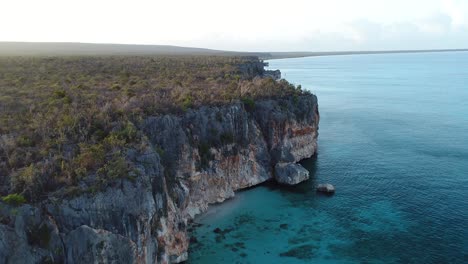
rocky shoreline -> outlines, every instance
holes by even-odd
[[[186,260],[189,245],[188,224],[196,215],[205,212],[210,204],[219,203],[235,195],[235,191],[254,186],[272,179],[284,184],[296,184],[308,178],[307,170],[296,163],[315,154],[317,146],[319,115],[316,95],[305,94],[296,97],[258,100],[253,105],[238,101],[229,105],[205,107],[187,111],[184,115],[162,115],[147,118],[139,129],[145,133],[145,140],[138,149],[129,149],[125,156],[137,165],[135,173],[138,177],[117,180],[103,190],[96,190],[84,182],[72,193],[62,200],[52,195],[39,204],[15,207],[11,205],[0,204],[0,262],[13,263],[88,263],[108,262],[121,263],[178,263]]]

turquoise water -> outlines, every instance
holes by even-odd
[[[195,220],[202,225],[194,230],[198,242],[191,245],[189,263],[468,263],[468,53],[427,53],[419,54],[362,55],[273,60],[269,68],[281,70],[284,78],[318,94],[321,117],[318,156],[303,163],[311,173],[312,179],[294,188],[280,189],[272,185],[265,185],[238,193],[234,199],[213,207],[205,214]],[[331,197],[316,195],[314,184],[328,182],[335,185],[337,193]],[[214,232],[214,228],[220,228],[221,232]]]

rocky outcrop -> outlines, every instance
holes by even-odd
[[[263,75],[266,77],[270,77],[276,80],[282,79],[281,78],[281,72],[278,70],[266,70]]]
[[[259,60],[255,57],[251,57],[251,59],[246,61],[244,64],[240,65],[239,70],[241,74],[245,77],[252,78],[256,76],[262,76],[265,71],[264,67],[268,65],[269,64],[262,62],[264,61]]]
[[[335,192],[335,187],[331,184],[318,184],[316,190],[317,188],[317,192],[319,192],[329,194],[334,194]]]
[[[51,263],[176,263],[186,260],[189,241],[186,229],[191,219],[196,215],[205,211],[210,204],[221,202],[233,196],[237,190],[253,186],[271,179],[288,184],[294,184],[306,179],[306,171],[295,163],[311,156],[316,152],[319,116],[316,96],[304,94],[293,98],[268,99],[255,102],[254,106],[248,106],[240,102],[218,107],[205,107],[188,111],[180,116],[173,115],[155,116],[144,120],[138,129],[144,133],[144,139],[139,149],[129,149],[125,156],[136,165],[131,178],[117,179],[100,189],[82,182],[73,193],[59,199],[52,194],[39,205],[17,207],[1,204],[0,233],[0,263],[38,263],[47,261]]]
[[[64,238],[64,244],[67,245],[66,260],[67,263],[104,263],[108,262],[125,263],[134,263],[136,259],[137,254],[136,250],[137,246],[131,239],[105,230],[93,229],[85,225],[84,225],[67,234]]]
[[[18,208],[12,207],[4,204],[0,204],[0,263],[49,263],[60,263],[64,261],[64,248],[58,228],[53,219],[39,208],[28,205],[25,205]]]
[[[308,179],[309,179],[309,174],[308,170],[307,170],[299,164],[291,163],[278,163],[275,167],[275,179],[278,183],[288,185],[295,185]]]

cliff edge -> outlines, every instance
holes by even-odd
[[[238,101],[224,106],[205,106],[195,109],[190,109],[181,115],[168,114],[148,117],[136,128],[144,134],[140,146],[126,150],[125,157],[135,165],[130,177],[116,179],[104,188],[95,188],[85,180],[61,198],[51,195],[39,203],[32,205],[15,206],[4,203],[0,205],[0,263],[99,263],[103,262],[124,263],[177,263],[186,260],[189,243],[187,228],[194,216],[205,211],[210,204],[221,202],[235,195],[235,191],[256,185],[271,179],[290,179],[278,182],[294,184],[307,179],[300,165],[289,166],[312,156],[316,152],[319,117],[316,95],[304,94],[298,96],[252,101]],[[298,174],[299,180],[293,178]]]

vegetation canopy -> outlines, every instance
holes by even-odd
[[[30,201],[38,201],[48,193],[64,186],[72,187],[91,174],[97,187],[110,179],[123,178],[133,179],[138,176],[132,168],[132,162],[126,158],[126,149],[137,149],[143,136],[139,129],[141,122],[148,116],[166,114],[182,114],[189,109],[207,105],[222,105],[242,100],[248,109],[255,107],[255,100],[270,98],[301,95],[303,91],[284,80],[262,77],[264,64],[255,57],[189,56],[171,56],[135,57],[125,56],[87,57],[0,57],[0,195],[5,196],[14,193],[20,194]],[[226,134],[224,140],[230,141],[232,136]]]

